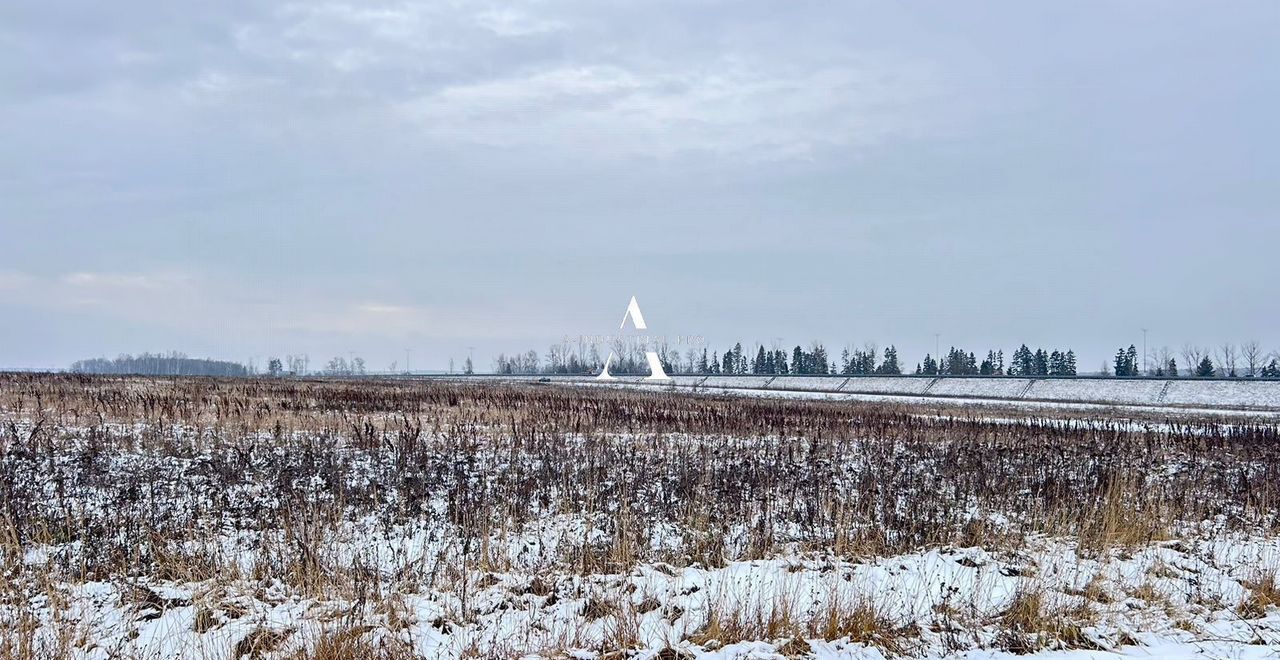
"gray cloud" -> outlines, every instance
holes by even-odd
[[[721,342],[758,339],[897,342],[910,356],[932,349],[934,331],[975,350],[1026,342],[1075,347],[1089,367],[1151,326],[1160,344],[1258,338],[1280,349],[1276,314],[1264,303],[1278,272],[1265,254],[1280,238],[1273,216],[1280,200],[1274,34],[1280,19],[1274,3],[1235,3],[1229,10],[1184,3],[958,6],[744,2],[452,2],[268,3],[235,1],[210,5],[76,2],[12,3],[0,9],[0,144],[0,315],[22,320],[0,331],[0,365],[58,364],[93,353],[172,348],[231,356],[307,350],[319,355],[357,350],[385,363],[413,344],[423,364],[441,365],[469,344],[493,351],[540,347],[562,335],[598,332],[636,292],[651,317]]]

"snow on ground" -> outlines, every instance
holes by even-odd
[[[972,436],[947,437],[945,424],[915,426],[939,434],[939,442],[857,442],[825,436],[825,442],[784,443],[781,435],[709,436],[623,432],[582,435],[562,430],[537,444],[499,426],[476,427],[470,436],[448,423],[410,454],[398,431],[366,432],[347,419],[293,429],[138,421],[59,426],[58,434],[36,439],[39,423],[1,412],[8,487],[30,485],[14,503],[52,502],[45,515],[72,525],[13,537],[0,514],[0,659],[15,646],[37,650],[24,657],[129,658],[295,657],[337,640],[401,649],[418,657],[751,658],[1010,657],[1029,653],[1041,658],[1161,657],[1259,658],[1280,656],[1280,540],[1267,516],[1230,518],[1230,509],[1204,524],[1171,523],[1140,542],[1114,541],[1101,556],[1069,539],[1010,533],[1018,506],[979,510],[972,495],[946,500],[940,515],[958,511],[990,531],[880,550],[853,535],[838,547],[787,510],[787,499],[820,502],[842,484],[866,487],[868,511],[939,496],[970,474],[963,467],[941,480],[893,480],[890,471],[931,473],[927,452],[896,463],[881,451],[973,442]],[[891,409],[861,420],[903,428],[916,418],[972,420],[1042,431],[1104,429],[1107,436],[1129,430],[1158,431],[1108,446],[1112,452],[1173,430],[1200,446],[1190,421],[1151,422],[1116,415],[1117,407],[1092,404],[987,402],[964,398],[739,389],[720,392],[751,396],[921,403],[919,411]],[[1252,452],[1274,445],[1275,436],[1259,433],[1202,452],[1242,452],[1236,460],[1198,464],[1208,477],[1168,487],[1182,494],[1236,483],[1264,514],[1274,511],[1274,497],[1254,498],[1271,474]],[[713,525],[683,519],[719,483],[783,473],[766,517],[735,515]],[[479,509],[518,501],[521,515],[462,534],[457,512],[469,505],[454,496],[508,472],[568,489],[495,490]],[[685,499],[639,532],[634,512],[661,500],[664,464],[703,467]],[[626,465],[587,485],[572,472],[546,478],[548,465],[573,465],[594,448],[600,464]],[[601,511],[619,497],[575,509],[565,504],[576,491],[603,492],[617,482],[633,497],[625,511]],[[1151,471],[1174,476],[1198,465],[1171,442]],[[1035,473],[1045,467],[1020,439],[987,445],[1010,459],[1029,456]],[[840,423],[859,413],[831,406],[794,406],[806,421],[825,414]],[[1016,418],[1036,406],[1099,413],[1063,419]],[[1275,421],[1276,413],[1225,411],[1251,430]],[[1054,473],[1063,478],[1096,454],[1092,449],[1064,460]],[[890,521],[903,530],[920,517],[904,507]],[[565,390],[527,387],[512,393],[560,398]],[[722,543],[711,553],[694,553],[690,547],[712,535]],[[751,534],[769,540],[768,552],[745,552]],[[750,452],[785,447],[768,462],[750,462]],[[696,402],[710,409],[748,407],[717,399]],[[635,446],[645,459],[627,465],[618,457]],[[644,397],[678,410],[682,397]],[[457,474],[412,491],[408,486],[442,474]],[[1014,504],[1035,496],[1010,489]],[[610,554],[634,538],[627,557]],[[826,461],[842,470],[808,472]],[[94,560],[123,548],[113,563]],[[1204,423],[1211,435],[1229,426]],[[513,492],[549,494],[521,500]],[[1146,458],[1120,453],[1120,463]]]
[[[718,394],[774,398],[891,403],[926,407],[949,406],[980,411],[986,409],[996,410],[1045,411],[1072,411],[1084,413],[1097,413],[1107,416],[1129,412],[1149,413],[1177,418],[1182,417],[1235,417],[1269,422],[1280,421],[1280,410],[1243,410],[1232,408],[1191,408],[1168,406],[1040,401],[989,399],[966,397],[920,396],[893,394],[872,394],[841,392],[780,390],[753,388],[725,388],[706,390]],[[671,389],[671,385],[640,383],[613,384],[589,382],[575,382],[570,384],[588,386],[666,388]]]
[[[643,564],[625,573],[586,575],[510,570],[505,572],[473,571],[467,590],[400,590],[376,604],[304,594],[273,579],[244,577],[187,582],[145,579],[61,583],[25,603],[46,636],[73,635],[74,658],[169,657],[230,658],[256,640],[270,640],[261,657],[277,657],[311,647],[325,635],[348,634],[404,645],[424,658],[509,657],[529,652],[601,658],[600,650],[631,644],[643,650],[634,657],[655,657],[666,648],[697,658],[768,658],[806,654],[821,658],[877,658],[885,656],[999,658],[1034,650],[1042,658],[1155,657],[1274,658],[1280,648],[1280,607],[1250,605],[1257,580],[1274,579],[1280,562],[1280,539],[1204,537],[1198,541],[1179,541],[1097,557],[1081,556],[1070,540],[1034,539],[1016,551],[953,548],[857,561],[810,555],[677,569],[665,564]],[[366,557],[366,570],[388,576],[432,551],[429,537],[419,534],[370,534],[373,523],[351,527],[349,558]],[[573,521],[557,521],[538,534],[510,543],[511,548],[541,544]],[[1036,598],[1044,614],[1020,623],[1017,605]],[[50,546],[27,554],[29,569],[47,562],[61,550]],[[842,625],[848,632],[825,642],[810,633]],[[0,617],[16,608],[8,602],[0,607]]]
[[[854,376],[850,377],[741,376],[676,376],[665,384],[670,386],[712,390],[729,389],[840,393],[940,399],[966,399],[1064,404],[1119,405],[1175,409],[1185,407],[1214,410],[1265,410],[1280,413],[1280,381],[1253,379],[1226,380],[1065,378],[919,377]],[[617,379],[616,384],[655,385],[653,381],[627,377]],[[583,382],[583,378],[556,378],[552,382]]]

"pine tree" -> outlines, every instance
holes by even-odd
[[[1177,378],[1179,375],[1177,363],[1175,359],[1171,357],[1168,362],[1166,368],[1166,376],[1173,378]]]
[[[1063,375],[1068,376],[1077,376],[1077,366],[1076,357],[1073,350],[1069,349],[1064,357],[1063,370]]]
[[[1049,371],[1048,360],[1048,356],[1042,348],[1038,348],[1034,355],[1033,361],[1034,375],[1047,375]]]
[[[881,374],[898,375],[902,373],[895,346],[891,345],[885,350],[883,362],[877,371]]]
[[[1195,370],[1195,376],[1203,378],[1206,377],[1212,377],[1215,373],[1215,369],[1211,359],[1208,355],[1205,355]]]
[[[1138,367],[1138,354],[1135,346],[1131,344],[1131,345],[1126,352],[1126,362],[1129,376],[1136,376],[1140,375]]]
[[[1026,345],[1022,344],[1013,354],[1009,369],[1009,375],[1025,376],[1032,375],[1035,369],[1034,359],[1034,355]]]
[[[828,374],[828,360],[825,348],[820,344],[815,344],[812,354],[812,359],[813,373],[820,374]]]
[[[1120,347],[1114,359],[1114,368],[1115,376],[1120,377],[1128,376],[1127,356],[1124,349]]]

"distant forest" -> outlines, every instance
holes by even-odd
[[[875,344],[865,344],[861,349],[845,348],[837,358],[818,342],[788,350],[755,344],[754,353],[739,343],[721,353],[693,347],[683,353],[667,346],[625,345],[619,342],[603,352],[590,343],[552,345],[543,358],[535,350],[512,355],[500,354],[493,361],[494,374],[579,374],[600,373],[607,355],[613,353],[610,372],[616,375],[647,375],[649,371],[644,351],[655,350],[667,374],[716,375],[896,375],[907,373],[923,375],[1010,376],[1077,376],[1077,358],[1074,351],[1020,346],[1007,361],[1003,350],[988,350],[984,359],[974,353],[953,346],[939,358],[927,353],[912,369],[901,361],[893,344],[880,351]],[[1207,377],[1280,378],[1280,353],[1265,353],[1256,341],[1238,345],[1227,343],[1214,350],[1187,344],[1181,351],[1182,363],[1166,346],[1151,351],[1144,362],[1134,344],[1118,350],[1114,360],[1095,373],[1125,377]]]
[[[157,354],[145,353],[135,356],[125,354],[113,359],[97,358],[78,361],[71,365],[71,371],[76,373],[126,375],[171,376],[248,376],[252,372],[244,365],[236,362],[188,357],[183,353],[173,352],[168,354]]]
[[[648,375],[647,350],[656,351],[666,373],[676,375],[880,375],[1027,376],[1070,377],[1078,375],[1076,353],[1072,350],[1032,348],[1022,344],[1007,361],[1003,350],[988,350],[981,359],[978,353],[951,346],[939,359],[928,353],[914,367],[902,361],[894,344],[880,350],[874,343],[842,350],[839,356],[832,355],[822,343],[814,342],[807,347],[796,345],[791,350],[754,344],[754,352],[737,343],[723,353],[693,346],[682,352],[667,346],[615,342],[603,350],[591,342],[565,343],[553,344],[543,356],[532,350],[515,354],[499,354],[492,362],[492,374],[584,375],[601,373],[607,355],[613,353],[610,372],[616,375]],[[1187,344],[1177,357],[1166,347],[1152,350],[1144,361],[1134,344],[1117,350],[1115,358],[1093,373],[1126,377],[1175,377],[1280,378],[1280,354],[1264,352],[1256,341],[1239,345],[1223,344],[1216,351]],[[195,358],[176,352],[165,354],[122,355],[114,359],[97,358],[72,363],[71,372],[90,374],[177,376],[250,376],[262,374],[256,366],[230,361]],[[309,357],[304,354],[269,358],[264,375],[276,377],[315,375],[334,376],[362,376],[370,373],[362,357],[335,357],[318,370],[311,370]],[[459,371],[464,374],[475,373],[470,356]],[[394,362],[385,373],[399,373]]]
[[[905,371],[895,346],[890,345],[881,352],[873,343],[858,349],[844,349],[838,358],[831,355],[823,344],[815,342],[807,348],[798,345],[789,351],[780,348],[770,349],[757,345],[754,355],[739,343],[722,353],[691,349],[684,353],[664,347],[654,349],[668,374],[707,375],[901,375]],[[1023,344],[1014,354],[1011,363],[1006,365],[1003,351],[988,351],[986,358],[979,361],[975,354],[953,347],[941,361],[928,354],[915,368],[914,373],[925,375],[1036,375],[1076,376],[1076,358],[1074,352],[1038,349],[1033,351]],[[604,361],[595,347],[584,348],[575,352],[565,345],[553,345],[542,362],[535,351],[509,356],[501,354],[494,360],[494,372],[502,374],[568,374],[597,372],[603,368]],[[610,372],[619,375],[648,374],[644,346],[614,346]]]

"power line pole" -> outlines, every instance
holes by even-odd
[[[1147,347],[1147,334],[1148,330],[1146,328],[1142,328],[1143,336],[1143,366],[1144,364],[1143,373],[1144,377],[1149,375]]]
[[[405,374],[408,375],[411,373],[410,363],[411,353],[411,349],[407,348],[405,350],[406,355],[405,366]]]

